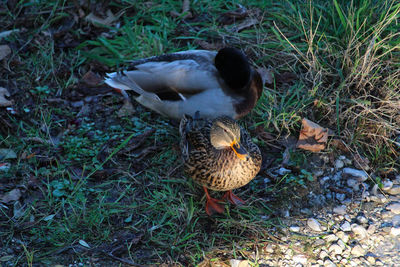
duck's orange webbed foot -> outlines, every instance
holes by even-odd
[[[238,205],[242,205],[246,202],[232,193],[232,190],[230,190],[228,191],[223,195],[222,199],[226,199],[233,204]]]
[[[203,188],[205,192],[207,201],[206,203],[206,207],[205,209],[207,214],[210,216],[215,213],[223,213],[224,211],[224,207],[221,205],[217,203],[222,201],[211,197],[210,196],[206,187],[203,187]]]

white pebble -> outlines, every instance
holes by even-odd
[[[334,242],[338,240],[338,237],[337,236],[333,234],[330,234],[324,237],[324,239],[327,240],[325,241],[329,243]]]
[[[298,255],[294,255],[292,259],[295,263],[299,263],[303,265],[307,264],[307,257],[304,255],[300,254]]]
[[[399,185],[395,185],[397,186],[394,186],[386,191],[388,192],[388,193],[392,195],[396,195],[400,194],[400,187]]]
[[[314,218],[310,218],[307,220],[307,224],[312,230],[320,232],[321,231],[322,231],[320,223],[315,219]]]
[[[344,250],[346,247],[346,245],[340,238],[337,242],[338,245]]]
[[[230,261],[231,267],[245,267],[250,266],[249,261],[247,260],[243,260],[231,259]]]
[[[348,176],[352,176],[358,179],[358,180],[363,182],[363,181],[367,180],[368,176],[366,172],[362,170],[359,170],[351,168],[344,168],[343,170],[343,174]]]
[[[293,225],[295,226],[290,226],[289,230],[293,232],[299,232],[300,231],[300,227],[298,226]]]
[[[334,256],[334,255],[338,255],[339,253],[339,256],[342,252],[342,248],[339,245],[335,244],[333,244],[329,247],[328,251]]]
[[[363,226],[355,224],[352,224],[351,227],[352,231],[355,233],[358,238],[362,240],[363,239],[364,239],[368,236],[368,232],[367,231]]]
[[[393,186],[393,182],[390,180],[386,179],[382,181],[383,187],[382,189],[385,191],[386,191],[392,188]]]
[[[343,168],[344,166],[344,162],[342,160],[338,159],[337,159],[334,164],[335,164],[335,169],[338,169],[336,170]]]
[[[361,216],[357,216],[357,220],[359,223],[364,224],[368,223],[368,219],[366,217],[359,215]]]
[[[400,235],[400,228],[398,227],[392,227],[390,231],[390,233],[392,236],[396,236]]]
[[[324,267],[336,267],[336,265],[329,259],[328,259],[324,261]]]
[[[338,231],[336,234],[337,237],[341,239],[344,243],[347,243],[349,240],[349,235],[345,233],[342,231]]]
[[[351,254],[357,257],[363,256],[365,254],[365,250],[359,245],[357,245],[353,247],[351,251]]]
[[[367,260],[371,265],[374,265],[376,260],[375,259],[373,256],[369,256],[368,255]]]
[[[347,232],[351,231],[351,226],[349,222],[345,221],[340,227],[341,230],[345,232]]]
[[[396,202],[393,202],[389,204],[386,208],[387,209],[394,213],[395,214],[400,214],[400,203]]]
[[[400,226],[400,215],[394,215],[392,219],[392,222],[393,226]]]
[[[328,253],[324,250],[322,250],[319,255],[319,257],[322,261],[323,260],[328,257],[329,257]]]
[[[344,215],[346,214],[346,207],[345,205],[341,205],[336,207],[333,209],[333,212],[337,214]]]

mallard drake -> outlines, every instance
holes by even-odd
[[[201,111],[201,117],[214,118],[224,115],[237,119],[247,114],[253,109],[261,95],[263,87],[263,83],[260,74],[250,66],[247,58],[240,50],[233,48],[223,48],[217,52],[204,50],[191,50],[147,58],[131,62],[130,70],[108,74],[105,83],[118,90],[125,91],[133,91],[137,102],[165,116],[179,120],[186,114],[193,116],[197,110]]]
[[[206,196],[206,214],[211,215],[215,212],[222,213],[225,209],[217,202],[224,201],[209,197],[208,189],[219,191],[227,191],[222,199],[226,199],[234,204],[240,204],[245,202],[233,194],[232,190],[243,186],[250,182],[260,170],[262,159],[259,148],[252,141],[250,135],[235,122],[232,118],[225,116],[221,116],[213,120],[199,118],[198,113],[196,113],[194,119],[190,116],[185,115],[180,122],[181,143],[180,144],[186,173],[192,177],[195,182],[203,186]]]

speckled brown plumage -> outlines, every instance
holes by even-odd
[[[210,137],[210,132],[213,121],[202,119],[193,119],[186,115],[181,121],[180,128],[181,138],[181,147],[186,173],[192,177],[195,182],[209,189],[219,191],[227,191],[241,187],[250,182],[260,170],[262,158],[259,148],[252,142],[248,133],[240,127],[240,143],[248,153],[248,157],[244,160],[240,159],[231,148],[221,149],[217,149],[211,144]],[[220,117],[215,120],[226,120],[226,118]]]

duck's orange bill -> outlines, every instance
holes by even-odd
[[[242,147],[240,143],[235,140],[236,141],[232,142],[231,147],[235,153],[238,157],[239,159],[244,160],[246,159],[248,154],[246,150]]]

